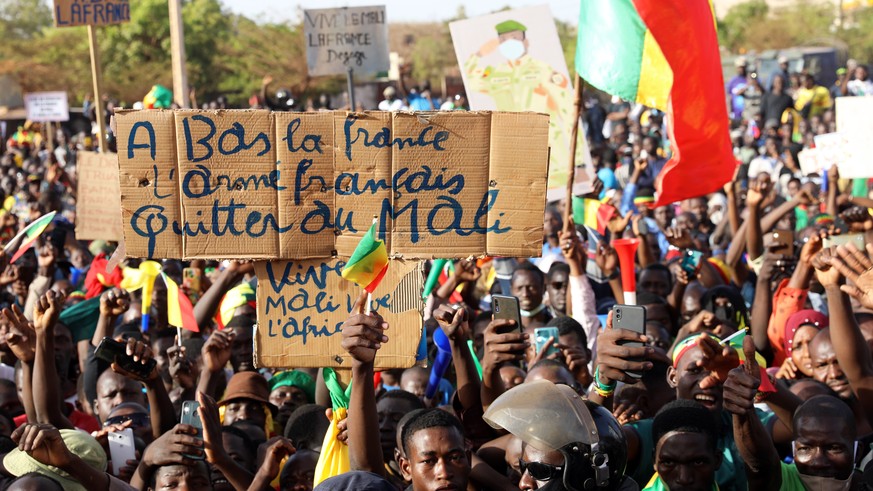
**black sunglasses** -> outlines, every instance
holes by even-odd
[[[519,458],[519,467],[522,475],[527,471],[536,481],[548,481],[555,478],[560,479],[563,474],[564,466],[556,466],[539,462],[526,462]]]
[[[142,413],[133,413],[128,415],[118,416],[108,418],[104,423],[104,427],[111,425],[124,423],[126,421],[132,421],[132,427],[142,427],[150,424],[150,416]]]

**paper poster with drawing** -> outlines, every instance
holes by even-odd
[[[549,199],[556,199],[563,196],[567,181],[571,134],[573,123],[573,79],[569,75],[554,20],[547,4],[497,13],[454,22],[449,25],[471,110],[530,111],[550,114],[549,138],[550,146]],[[580,127],[577,149],[576,194],[584,193],[595,175],[584,134]]]

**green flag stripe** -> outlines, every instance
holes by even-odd
[[[583,0],[581,4],[575,67],[580,76],[594,87],[632,102],[636,101],[643,54],[645,33],[647,29],[630,0]]]
[[[375,223],[363,237],[350,258],[345,267],[349,268],[361,261],[374,252],[382,245],[382,242],[375,238]]]

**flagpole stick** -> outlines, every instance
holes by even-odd
[[[372,294],[368,292],[367,294],[367,298],[365,310],[365,315],[368,316],[372,313],[371,312]]]
[[[724,339],[718,344],[723,345],[727,345],[730,341],[739,336],[746,334],[746,331],[747,330],[743,329],[738,331]]]
[[[182,345],[182,340],[181,327],[177,326],[176,325],[177,331],[177,341],[180,348]]]
[[[573,215],[573,192],[575,177],[575,160],[580,121],[582,113],[582,105],[583,81],[577,72],[575,78],[574,103],[574,116],[571,134],[570,149],[570,153],[568,161],[568,173],[564,215],[564,230],[574,233],[576,232],[569,225]],[[572,293],[568,283],[566,298],[567,296],[565,309],[568,316],[572,316]]]

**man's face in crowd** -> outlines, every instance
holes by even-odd
[[[231,348],[231,363],[235,372],[254,371],[255,369],[253,362],[253,341],[251,328],[246,328],[236,327],[232,329],[236,335],[235,336]]]
[[[180,491],[212,489],[212,485],[205,462],[200,461],[191,466],[179,465],[160,466],[155,473],[155,491],[168,490],[176,490]]]
[[[681,206],[682,210],[694,214],[697,219],[700,220],[704,219],[707,215],[707,203],[705,199],[699,197],[688,199],[683,201]]]
[[[850,399],[853,395],[851,387],[846,376],[840,367],[831,340],[828,329],[824,329],[816,335],[810,345],[810,354],[812,361],[813,375],[816,381],[824,383],[834,391],[841,399]]]
[[[510,365],[504,365],[499,370],[502,381],[503,380],[505,388],[508,390],[519,385],[524,382],[526,374],[521,368]]]
[[[544,219],[544,227],[543,231],[544,237],[551,238],[557,238],[562,226],[562,220],[556,211],[550,209],[545,212]]]
[[[789,197],[792,198],[799,192],[800,188],[800,183],[801,182],[792,180],[788,182],[787,188]]]
[[[666,433],[657,443],[655,458],[655,469],[670,491],[707,491],[712,489],[715,479],[715,473],[721,463],[721,456],[714,453],[708,438],[705,434],[693,432],[674,432]]]
[[[302,389],[294,386],[281,386],[272,390],[269,397],[270,402],[278,408],[277,422],[283,427],[293,411],[309,402],[307,395]]]
[[[566,303],[568,280],[568,274],[563,271],[555,271],[551,276],[547,283],[546,287],[549,297],[549,302],[553,308],[560,313],[566,313]]]
[[[857,80],[866,81],[868,77],[868,75],[867,68],[863,66],[859,66],[855,69],[854,73],[855,77]]]
[[[24,408],[18,396],[18,391],[15,385],[0,384],[0,408],[8,412],[13,417],[17,416],[24,413]]]
[[[535,462],[553,466],[559,467],[564,465],[564,457],[558,450],[543,451],[530,445],[523,444],[523,448],[521,460],[527,463]],[[550,481],[538,481],[526,470],[522,475],[519,484],[519,489],[530,490],[538,489],[547,485]],[[559,478],[555,477],[557,479],[562,479],[563,475]]]
[[[415,409],[409,401],[396,397],[384,397],[377,402],[377,412],[380,434],[380,441],[383,453],[383,457],[386,461],[390,461],[394,460],[394,451],[397,439],[397,425],[404,416]]]
[[[282,470],[280,480],[280,487],[283,490],[298,491],[312,491],[313,487],[314,475],[319,455],[318,453],[307,449],[301,449],[291,456]]]
[[[415,395],[420,398],[424,398],[429,379],[429,375],[426,369],[419,367],[411,367],[403,372],[400,383],[400,388]]]
[[[645,329],[645,333],[649,340],[648,345],[659,348],[667,352],[671,345],[671,337],[665,325],[659,321],[656,321],[647,319]]]
[[[462,491],[466,489],[470,472],[470,463],[463,436],[455,427],[432,427],[415,432],[408,441],[408,455],[401,459],[401,470],[406,480],[411,481],[414,491],[425,491],[446,490]]]
[[[247,421],[251,422],[259,427],[263,428],[266,422],[266,415],[264,406],[261,402],[249,399],[234,399],[226,404],[225,409],[224,425],[229,426],[238,421]]]
[[[255,471],[255,456],[250,449],[246,448],[245,440],[241,437],[230,432],[222,431],[222,443],[230,458],[245,469],[251,472]]]
[[[839,418],[821,415],[814,417],[803,417],[798,419],[795,428],[795,441],[794,456],[797,469],[801,474],[813,476],[830,477],[842,480],[848,479],[852,473],[854,465],[854,439],[845,423]]]
[[[133,402],[141,405],[145,405],[141,384],[136,381],[115,373],[110,370],[108,370],[99,377],[97,385],[97,398],[96,405],[98,416],[101,421],[106,421],[109,417],[111,411],[120,404],[126,402]]]
[[[680,310],[683,324],[691,321],[702,309],[701,299],[705,291],[698,283],[694,283],[695,286],[686,288]]]
[[[668,326],[672,326],[672,320],[667,305],[663,304],[648,304],[643,306],[646,310],[646,321],[657,323],[669,328]]]
[[[640,274],[638,289],[639,291],[646,292],[665,298],[670,294],[670,272],[660,269],[644,269]]]
[[[656,222],[661,229],[665,229],[670,226],[671,222],[674,217],[672,206],[662,206],[654,209],[654,218]]]
[[[514,276],[511,286],[512,294],[518,298],[521,309],[530,311],[536,308],[542,304],[543,294],[543,286],[538,276],[534,273],[530,271],[518,271]]]
[[[126,406],[116,408],[109,413],[108,419],[115,421],[117,417],[123,422],[128,419],[134,422],[131,427],[135,435],[145,442],[150,443],[153,439],[152,429],[150,420],[150,416],[147,412],[143,412],[134,407]]]
[[[721,411],[723,399],[722,386],[718,385],[705,389],[700,388],[699,383],[711,373],[703,367],[697,366],[697,362],[703,359],[703,354],[700,347],[696,346],[686,351],[678,361],[676,368],[670,367],[668,371],[668,381],[672,387],[676,388],[678,399],[693,400],[698,402],[713,412]]]
[[[173,346],[174,340],[172,337],[157,337],[152,340],[151,346],[157,366],[159,372],[164,379],[165,380],[169,380],[169,359],[167,355],[167,350]]]

